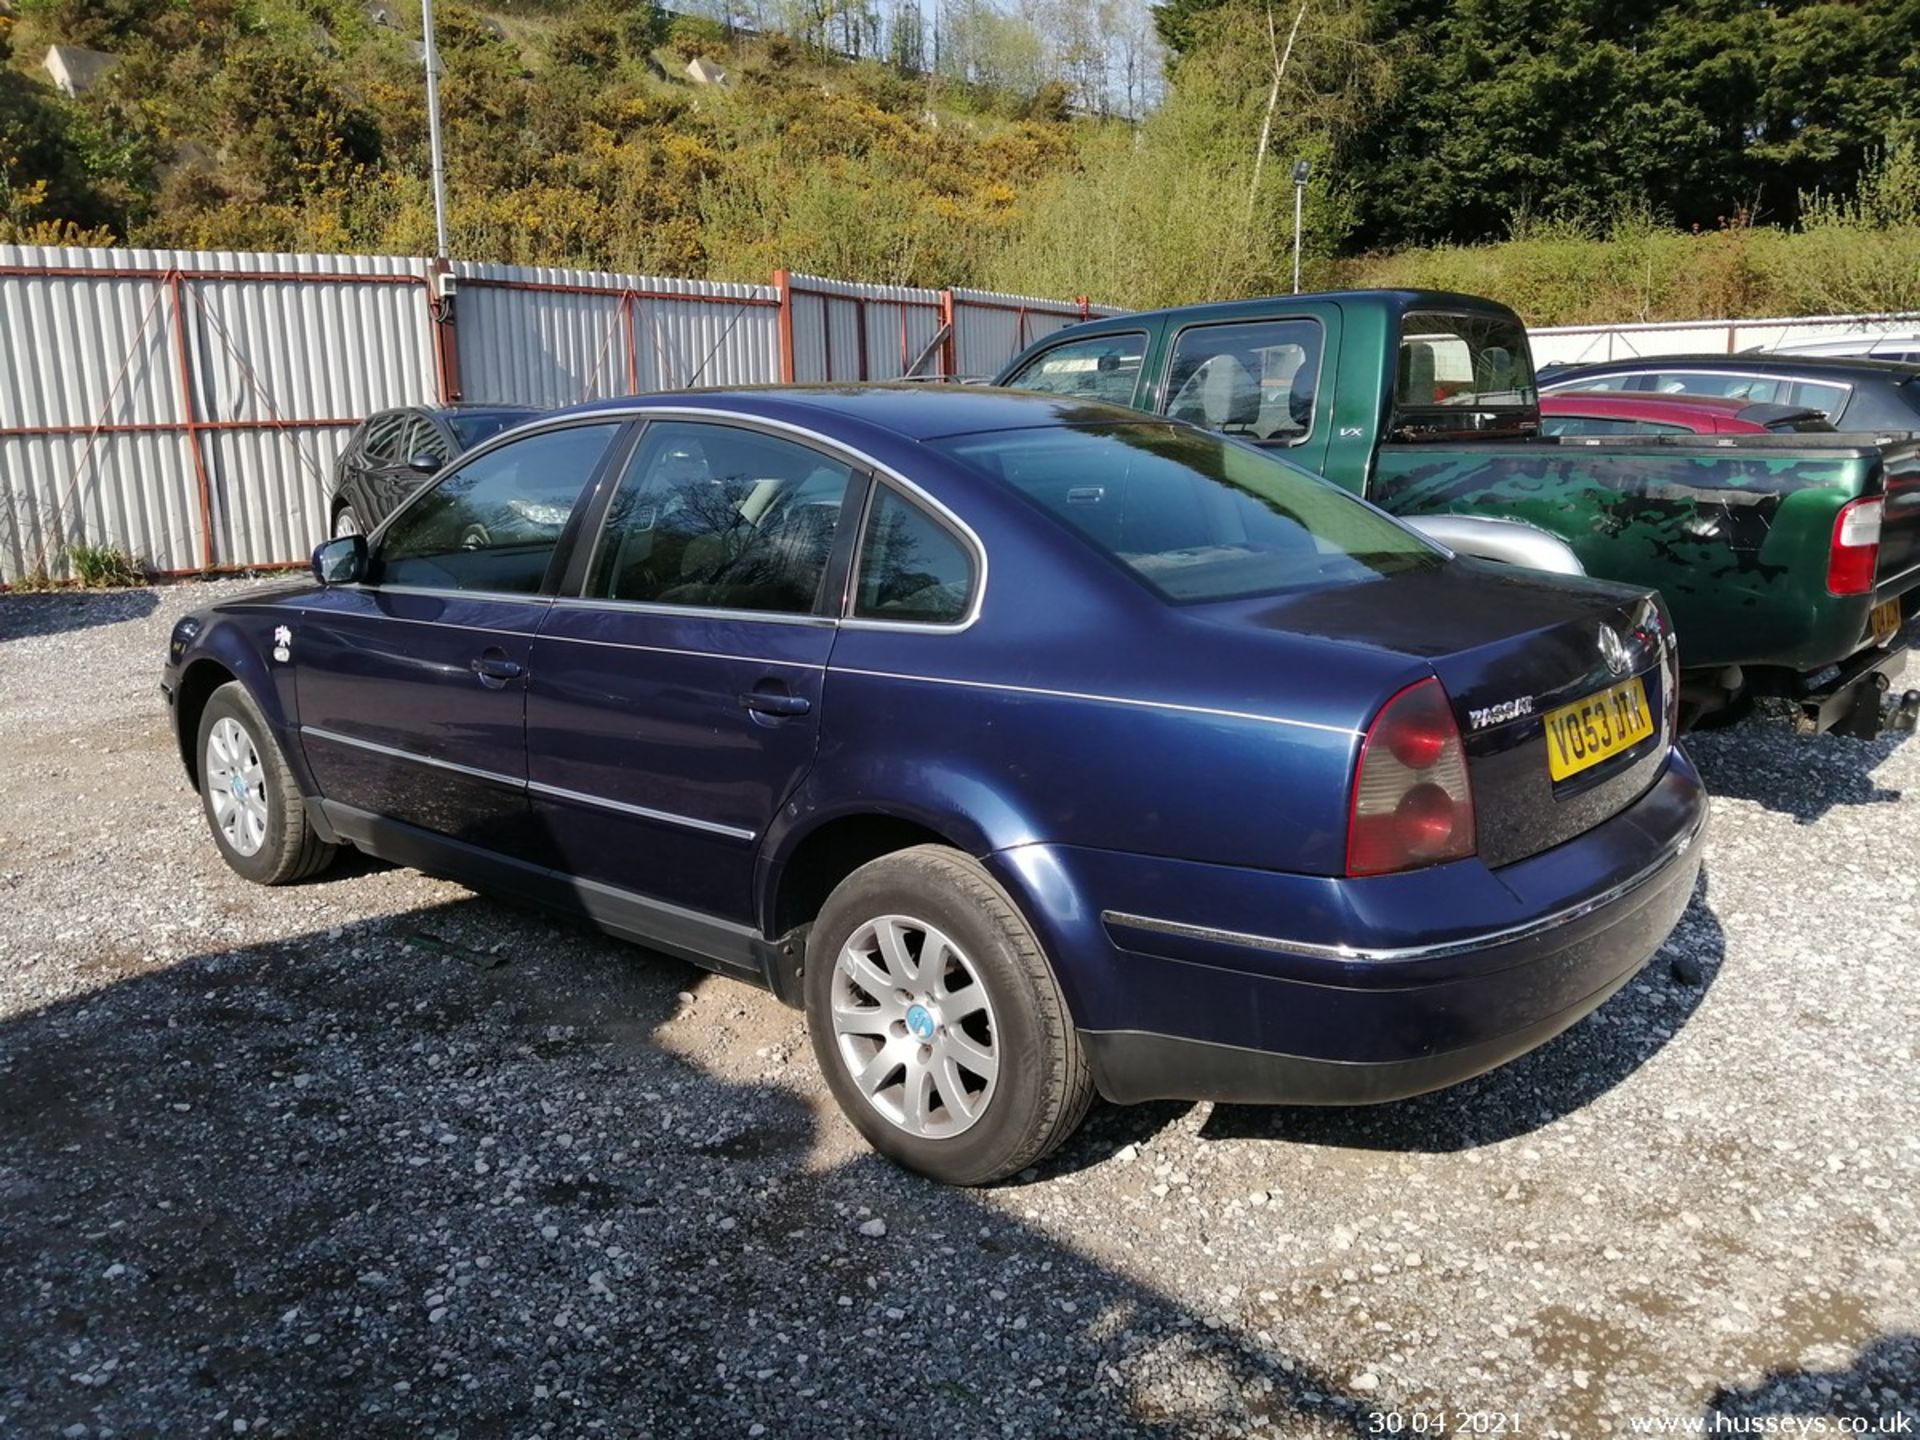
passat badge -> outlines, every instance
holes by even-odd
[[[272,656],[276,662],[286,663],[290,658],[290,648],[292,636],[290,627],[282,625],[275,628],[273,639],[275,643]]]
[[[1469,711],[1470,728],[1475,731],[1534,714],[1534,696],[1524,696]]]

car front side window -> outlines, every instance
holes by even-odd
[[[705,608],[808,615],[816,610],[854,468],[808,446],[754,430],[716,423],[660,421],[649,426],[610,507],[587,583],[588,598]]]
[[[507,593],[536,593],[541,587],[554,550],[572,510],[619,427],[615,422],[550,429],[500,445],[451,472],[398,514],[381,537],[373,567],[374,583],[385,586]]]

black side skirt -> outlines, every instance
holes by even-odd
[[[661,951],[701,967],[771,989],[790,1004],[789,987],[775,983],[788,966],[777,948],[748,926],[540,866],[333,801],[308,798],[308,810],[322,839],[350,844],[382,859],[586,922],[610,935]]]

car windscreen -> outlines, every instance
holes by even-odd
[[[511,425],[529,418],[524,412],[510,412],[498,413],[482,412],[482,413],[450,415],[446,418],[458,441],[462,451],[472,448]]]
[[[932,445],[980,475],[1020,493],[1171,602],[1186,603],[1240,599],[1354,583],[1444,563],[1444,553],[1408,529],[1312,473],[1250,446],[1176,426],[1118,424],[975,433],[933,441]]]

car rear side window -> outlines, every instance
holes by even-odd
[[[1794,401],[1801,406],[1819,411],[1831,421],[1842,413],[1849,392],[1847,386],[1828,384],[1802,380],[1796,383]]]
[[[664,421],[650,425],[610,507],[588,583],[588,596],[612,600],[779,613],[809,613],[815,611],[853,468],[805,445],[756,431],[720,424]]]
[[[364,449],[368,456],[381,460],[391,460],[400,456],[399,439],[410,417],[409,412],[402,411],[377,414],[367,421]]]
[[[858,618],[907,623],[958,624],[967,616],[976,580],[975,566],[967,544],[931,514],[884,484],[875,491],[860,549],[854,613]]]
[[[571,511],[619,427],[617,422],[556,428],[507,442],[447,474],[395,517],[380,539],[374,572],[377,585],[506,593],[537,593]]]
[[[1146,348],[1146,335],[1138,331],[1067,342],[1042,352],[1004,382],[1008,387],[1106,402],[1129,407],[1133,402]]]
[[[932,443],[976,472],[1023,495],[1166,599],[1175,602],[1221,601],[1350,584],[1445,563],[1444,554],[1420,536],[1318,476],[1251,446],[1181,427],[1143,424],[1018,430],[958,436]]]
[[[1311,430],[1322,346],[1321,325],[1309,319],[1278,319],[1258,322],[1188,327],[1175,340],[1168,382],[1167,414],[1172,418],[1263,443],[1290,444],[1304,440]]]

